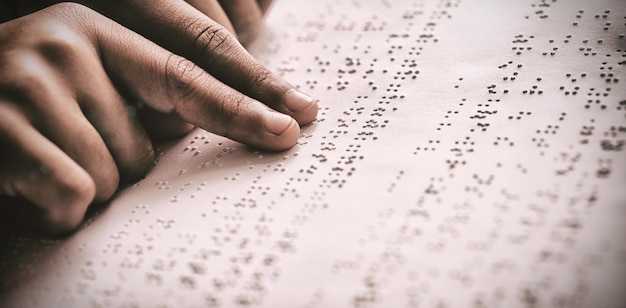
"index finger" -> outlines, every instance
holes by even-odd
[[[173,52],[194,62],[221,81],[244,94],[294,118],[301,125],[308,124],[314,120],[318,111],[317,103],[309,96],[301,92],[284,80],[274,74],[254,59],[232,35],[220,25],[203,14],[184,1],[160,0],[148,1],[131,0],[123,1],[119,8],[111,9],[105,6],[99,8],[108,12],[114,19]]]
[[[300,130],[296,122],[289,116],[273,110],[258,101],[244,95],[216,79],[191,61],[166,50],[141,36],[104,17],[91,12],[90,21],[87,25],[87,38],[91,40],[109,74],[117,83],[126,87],[128,91],[154,109],[163,113],[176,115],[188,122],[220,135],[260,148],[272,150],[282,150],[292,147],[298,139]]]

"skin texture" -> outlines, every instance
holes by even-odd
[[[238,35],[240,42],[245,46],[254,40],[259,33],[262,23],[262,19],[269,9],[273,1],[271,0],[183,0],[211,19],[219,23],[233,34]],[[123,11],[127,8],[120,10],[113,9],[122,5],[129,7],[135,7],[141,10],[154,1],[138,0],[77,0],[76,2],[92,8],[98,11],[106,14],[113,19],[124,24],[122,20]],[[49,0],[5,0],[0,5],[1,10],[13,12],[14,18],[20,15],[25,15],[63,1]],[[156,8],[161,7],[163,3],[168,2],[158,1]],[[172,2],[177,6],[182,0]],[[145,19],[140,19],[140,21],[145,21]]]
[[[73,230],[80,224],[89,206],[109,200],[121,184],[136,181],[148,171],[154,158],[151,138],[179,136],[196,126],[254,147],[267,150],[285,150],[296,144],[301,125],[313,122],[318,110],[316,102],[267,70],[245,51],[224,20],[225,27],[184,1],[127,1],[119,1],[115,10],[100,8],[97,3],[89,4],[114,20],[110,19],[83,5],[71,3],[58,4],[0,25],[0,156],[0,219],[12,221],[12,226],[26,227],[50,234],[64,234]],[[206,6],[216,19],[224,18],[229,10]]]

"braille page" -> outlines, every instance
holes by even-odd
[[[285,0],[275,2],[260,39],[249,49],[265,65],[320,101],[318,120],[303,128],[296,147],[280,153],[261,152],[201,130],[157,149],[157,162],[146,178],[120,192],[107,206],[90,216],[78,232],[65,239],[53,240],[27,235],[4,237],[1,244],[0,279],[0,307],[626,307],[626,64],[626,2],[619,0],[437,0],[433,1]]]

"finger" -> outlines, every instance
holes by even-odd
[[[137,91],[137,95],[155,110],[167,114],[173,114],[193,124],[212,132],[255,147],[272,150],[281,150],[286,149],[294,145],[299,135],[299,128],[295,120],[288,116],[277,112],[259,102],[248,97],[220,82],[186,59],[162,50],[160,56],[148,59],[138,58],[136,64],[140,67],[153,67],[154,71],[147,75],[155,78],[143,78],[133,74],[131,70],[122,71],[120,67],[113,69],[128,83]]]
[[[256,0],[218,0],[226,13],[232,22],[240,42],[245,45],[251,43],[259,34],[262,23],[262,18],[263,14]]]
[[[178,4],[174,1],[154,0],[147,6],[137,5],[132,1],[125,2],[127,6],[120,8],[130,13],[117,15],[115,11],[110,11],[115,18],[148,38],[175,53],[180,55],[184,55],[221,81],[241,92],[273,108],[292,117],[301,125],[308,124],[314,120],[318,111],[318,105],[311,97],[299,91],[259,63],[222,27],[185,3]],[[101,9],[107,10],[106,6]]]
[[[89,174],[54,144],[32,127],[25,118],[10,105],[0,102],[0,145],[7,150],[0,153],[0,192],[12,198],[4,198],[5,202],[12,201],[16,203],[3,204],[3,215],[9,215],[21,224],[25,224],[38,230],[55,234],[61,234],[75,229],[80,223],[88,206],[95,196],[95,184]],[[28,203],[22,202],[14,198],[24,198]]]
[[[152,140],[165,140],[182,137],[195,128],[195,126],[187,122],[175,115],[158,112],[151,108],[142,108],[138,113],[138,117],[146,131]]]
[[[98,54],[92,43],[84,38],[75,28],[71,28],[72,23],[52,24],[53,31],[50,30],[51,23],[29,23],[31,33],[45,33],[47,37],[38,39],[45,43],[45,48],[36,49],[42,56],[31,59],[27,56],[8,56],[7,61],[14,71],[21,72],[27,75],[20,77],[16,76],[15,87],[21,88],[25,93],[33,92],[27,100],[33,102],[48,102],[59,96],[60,88],[67,92],[68,99],[53,106],[58,124],[52,120],[51,124],[41,130],[47,133],[58,132],[60,125],[71,125],[63,117],[69,102],[79,102],[80,109],[73,107],[71,115],[78,117],[76,124],[90,135],[100,134],[93,142],[98,143],[94,148],[95,153],[108,151],[112,157],[117,167],[109,170],[102,170],[109,162],[98,167],[92,165],[100,163],[91,158],[81,163],[94,177],[98,185],[98,201],[104,201],[117,187],[118,182],[108,181],[114,170],[119,170],[119,178],[125,182],[137,180],[144,175],[151,166],[154,156],[151,142],[136,117],[134,106],[125,104],[124,98],[120,95],[103,68]],[[84,7],[74,4],[65,4],[56,6],[40,14],[46,14],[74,12],[89,11]],[[60,135],[59,138],[64,144],[58,143],[64,150],[66,146],[91,142],[91,140],[70,140]],[[37,88],[27,82],[29,77],[40,83]],[[39,71],[29,73],[28,65],[40,67]],[[84,156],[83,152],[69,153],[75,158]],[[68,17],[62,14],[60,18],[52,17],[53,21]],[[103,140],[106,148],[100,147]],[[49,68],[51,73],[42,68]],[[84,115],[75,112],[81,111]],[[70,21],[80,20],[76,18]]]
[[[224,11],[222,7],[217,0],[185,0],[185,1],[210,18],[220,24],[230,32],[234,35],[236,35],[236,31],[228,17]]]
[[[290,117],[272,110],[263,104],[242,94],[219,81],[188,60],[163,49],[131,31],[126,31],[117,24],[109,23],[111,29],[100,31],[96,29],[98,46],[101,51],[104,63],[109,72],[134,91],[136,96],[158,111],[167,114],[175,114],[193,124],[215,133],[256,147],[273,150],[284,150],[294,145],[299,135],[299,128],[296,122]]]
[[[115,162],[121,182],[126,183],[136,181],[145,175],[151,167],[154,160],[154,151],[149,136],[141,125],[134,106],[125,104],[124,100],[111,88],[101,89],[101,97],[94,97],[99,93],[91,92],[84,96],[83,111],[89,123],[93,126],[104,142]],[[108,80],[103,80],[98,86],[106,86]]]
[[[13,95],[12,103],[24,113],[28,113],[28,118],[32,125],[80,166],[87,171],[96,184],[95,202],[100,203],[110,198],[117,189],[119,182],[119,175],[117,167],[101,136],[86,118],[79,107],[74,93],[71,93],[70,85],[63,84],[69,82],[63,74],[54,70],[41,56],[25,53],[12,56],[4,66],[4,72],[13,72],[9,74],[1,74],[7,77],[1,81],[6,93],[20,94],[19,96]],[[75,58],[77,54],[72,54],[71,50],[67,50],[69,58]],[[63,40],[71,41],[67,36]]]
[[[81,56],[74,57],[74,64],[62,67],[64,74],[71,74],[75,79],[80,81],[77,87],[78,98],[84,115],[101,137],[112,156],[119,171],[120,181],[125,183],[135,181],[144,176],[152,165],[154,158],[154,152],[151,141],[141,125],[137,116],[137,105],[127,105],[124,99],[113,84],[102,66],[97,54],[87,53]],[[88,51],[92,49],[80,49]],[[66,50],[66,54],[72,52]]]
[[[262,13],[265,16],[267,13],[270,7],[273,2],[272,0],[257,0],[258,3]]]

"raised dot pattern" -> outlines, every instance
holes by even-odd
[[[626,245],[621,236],[626,233],[626,174],[626,89],[622,86],[626,53],[626,12],[618,1],[571,2],[560,0],[530,0],[511,3],[477,0],[393,1],[327,1],[278,1],[269,16],[265,34],[250,48],[253,54],[274,71],[320,101],[318,120],[304,128],[295,148],[283,153],[264,153],[197,129],[181,141],[158,148],[154,170],[144,179],[121,192],[107,207],[90,215],[81,231],[67,240],[50,240],[29,236],[7,236],[2,244],[0,306],[54,306],[269,307],[618,307],[625,305]]]

